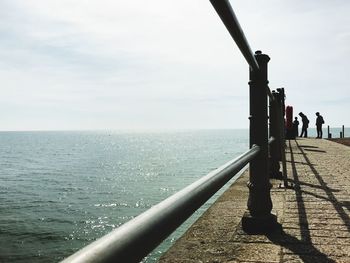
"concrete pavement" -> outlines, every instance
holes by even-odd
[[[272,212],[276,214],[282,229],[268,235],[249,235],[243,232],[241,226],[241,219],[245,211],[248,194],[246,183],[248,179],[247,172],[226,191],[162,257],[159,261],[163,263],[172,262],[238,262],[242,263],[247,262],[292,262],[329,262],[350,263],[350,147],[326,140],[298,138],[300,139],[287,142],[287,158],[288,182],[295,187],[288,189],[279,188],[280,181],[271,180],[273,186],[271,193],[274,207]]]

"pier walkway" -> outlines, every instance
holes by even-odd
[[[287,157],[288,183],[294,185],[293,189],[284,189],[279,187],[280,181],[272,180],[273,187],[271,193],[274,211],[283,229],[268,235],[249,235],[243,232],[241,226],[241,219],[246,209],[246,204],[248,196],[248,189],[246,185],[248,178],[247,172],[220,197],[174,245],[162,257],[159,262],[165,263],[188,262],[232,262],[262,262],[266,263],[277,262],[302,262],[315,263],[329,262],[350,263],[350,147],[326,140],[300,138],[287,142]]]

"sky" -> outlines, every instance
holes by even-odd
[[[208,0],[152,0],[146,1],[100,0],[0,0],[0,130],[54,130],[187,129],[248,128],[249,101],[248,75],[249,67]],[[294,107],[294,113],[303,112],[310,118],[313,127],[316,111],[320,112],[330,127],[350,126],[350,91],[349,87],[350,63],[350,0],[270,0],[260,1],[232,0],[231,4],[253,51],[261,50],[270,56],[269,69],[270,89],[284,87],[286,91],[286,104]]]

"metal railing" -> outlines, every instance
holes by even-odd
[[[345,127],[346,126],[342,125],[341,130],[339,133],[339,138],[345,138]],[[330,127],[328,124],[327,129],[327,138],[330,139],[332,138],[332,133],[330,131]]]
[[[271,185],[269,181],[270,177],[280,177],[279,167],[279,163],[284,158],[284,123],[283,119],[284,91],[283,89],[272,92],[268,86],[267,66],[270,59],[268,55],[264,54],[260,51],[256,51],[254,56],[240,26],[235,14],[230,5],[228,0],[209,0],[212,4],[245,58],[249,65],[250,107],[250,146],[255,144],[260,146],[261,150],[257,157],[250,162],[250,171],[248,184],[249,192],[249,196],[247,205],[248,211],[242,219],[242,228],[247,232],[267,232],[276,227],[277,223],[276,217],[271,214],[272,204],[270,193]],[[269,132],[277,141],[271,144],[270,150],[268,144]],[[268,106],[267,97],[269,97],[270,107],[270,126],[268,129]],[[287,185],[286,174],[286,169],[283,169],[284,184]]]
[[[253,54],[246,38],[235,14],[231,6],[227,0],[210,0],[211,3],[234,40],[245,58],[247,62],[253,70],[258,71],[259,69],[259,65],[256,59]]]
[[[63,261],[64,262],[129,262],[138,262],[157,246],[199,208],[213,195],[255,157],[256,157],[260,150],[260,146],[254,146],[249,150],[237,158],[232,160],[178,192],[113,231],[105,236],[92,243]]]
[[[250,127],[249,132],[250,150],[215,170],[126,223],[67,258],[62,262],[137,262],[141,260],[156,247],[244,167],[249,163],[249,196],[247,204],[248,212],[242,217],[242,228],[247,232],[268,232],[277,225],[276,217],[271,214],[272,204],[270,193],[271,185],[269,181],[270,177],[279,178],[283,176],[285,187],[287,183],[284,146],[284,88],[272,92],[268,86],[267,71],[267,63],[271,58],[259,51],[253,54],[231,6],[227,0],[210,0],[213,6],[242,53],[249,65],[250,77]],[[280,161],[283,165],[283,173],[280,172]],[[268,115],[268,101],[269,97],[269,118]]]

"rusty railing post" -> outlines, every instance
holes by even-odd
[[[268,132],[267,99],[266,86],[268,85],[267,72],[267,64],[270,59],[268,55],[260,53],[262,52],[260,51],[255,52],[255,57],[259,65],[259,69],[255,70],[250,67],[250,82],[249,80],[250,91],[250,148],[255,144],[259,146],[261,150],[256,158],[250,162],[249,170],[250,170],[248,186],[249,190],[248,206],[248,210],[244,215],[242,219],[242,226],[244,231],[248,233],[267,233],[273,230],[277,225],[276,215],[271,214],[272,207],[272,203],[270,194],[270,190],[272,186],[269,181],[268,162]]]

